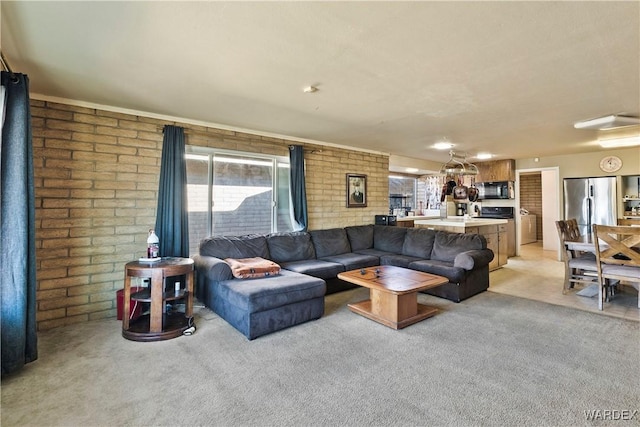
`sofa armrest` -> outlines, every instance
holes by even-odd
[[[494,254],[492,250],[488,249],[481,249],[477,250],[471,250],[459,253],[454,260],[454,267],[459,267],[469,271],[488,265],[494,258]]]
[[[199,275],[206,277],[209,281],[220,281],[232,279],[233,275],[230,266],[222,259],[210,256],[202,255],[193,255],[194,265]]]

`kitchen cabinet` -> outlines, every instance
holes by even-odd
[[[508,222],[504,220],[478,219],[472,219],[467,221],[439,220],[415,221],[415,227],[419,227],[445,231],[469,234],[479,234],[484,236],[487,243],[487,248],[494,252],[494,258],[489,265],[489,271],[497,269],[507,264],[508,252]]]
[[[502,224],[498,226],[498,231],[497,235],[498,239],[498,250],[497,254],[498,262],[497,268],[507,264],[508,254],[508,241],[507,224],[502,225]]]
[[[507,227],[506,234],[507,232],[507,256],[510,257],[516,256],[516,238],[515,219],[508,219]]]
[[[507,264],[507,247],[508,243],[507,232],[507,224],[500,224],[498,225],[490,225],[478,227],[478,233],[484,236],[487,242],[487,248],[492,250],[494,253],[494,258],[489,265],[489,270],[492,271],[501,267]]]
[[[515,181],[515,160],[511,159],[504,160],[499,160],[475,163],[478,169],[478,173],[476,177],[476,182],[488,182],[511,181]]]

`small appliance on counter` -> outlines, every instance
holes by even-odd
[[[468,210],[470,217],[477,217],[479,216],[481,211],[481,207],[480,203],[474,202],[470,202],[468,205]]]
[[[463,216],[467,214],[467,203],[459,203],[457,202],[455,203],[456,207],[456,216]]]
[[[394,215],[375,215],[375,225],[379,225],[396,226],[397,224],[397,217]]]

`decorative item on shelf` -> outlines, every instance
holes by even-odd
[[[440,170],[440,174],[447,175],[453,175],[462,176],[467,175],[474,176],[478,174],[478,169],[475,165],[466,161],[466,156],[457,155],[452,149],[449,153],[450,157],[448,161],[441,166]]]

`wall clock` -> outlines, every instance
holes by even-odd
[[[600,163],[600,167],[602,171],[610,173],[618,171],[622,166],[622,161],[619,157],[615,156],[606,156],[601,159]]]

